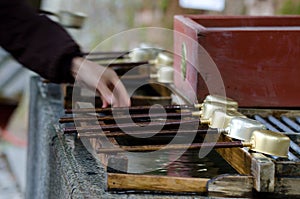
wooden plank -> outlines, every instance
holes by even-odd
[[[277,161],[275,165],[275,170],[276,168],[275,174],[276,172],[276,177],[300,177],[300,162],[284,161]]]
[[[275,185],[275,193],[277,194],[291,197],[294,196],[293,198],[299,198],[300,194],[299,188],[300,186],[300,178],[276,178]],[[294,197],[297,196],[299,197]]]
[[[253,185],[255,189],[259,192],[274,192],[275,174],[275,166],[272,160],[261,154],[257,153],[250,154],[249,152],[244,149],[240,148],[225,148],[223,149],[216,149],[217,152],[235,169],[241,174],[246,175],[252,175],[254,181]],[[224,135],[220,135],[219,141],[231,141],[231,139]]]
[[[107,182],[109,190],[132,190],[155,191],[160,191],[178,193],[204,193],[208,190],[206,190],[207,182],[210,180],[206,178],[192,178],[176,177],[168,176],[146,175],[128,174],[124,174],[108,173]]]
[[[247,151],[242,148],[223,148],[219,149],[214,149],[240,174],[247,175],[251,175],[251,169],[252,159],[251,155]],[[231,139],[226,136],[222,134],[221,136],[220,134],[219,142],[231,142]]]
[[[253,184],[253,180],[252,176],[248,176],[228,175],[221,175],[209,181],[207,186],[208,188],[208,194],[209,196],[220,197],[251,197],[252,195]]]
[[[252,156],[253,156],[252,161],[252,168],[251,166],[252,173],[254,180],[254,188],[259,192],[272,192],[274,191],[275,177],[275,165],[271,159],[261,154],[257,153],[253,153]]]

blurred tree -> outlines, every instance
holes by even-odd
[[[287,15],[290,14],[299,15],[300,13],[300,1],[298,0],[299,1],[291,0],[285,0],[283,3],[281,8],[280,8],[278,13],[281,14]]]

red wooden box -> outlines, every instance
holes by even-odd
[[[175,86],[183,95],[194,101],[193,93],[196,93],[198,101],[201,101],[209,93],[222,94],[224,88],[227,96],[237,100],[242,107],[300,107],[300,16],[217,16],[189,15],[187,16],[175,16],[174,21],[174,48]],[[216,69],[220,72],[221,82],[213,70],[214,66],[213,61],[216,65]],[[195,44],[200,44],[210,56],[212,60],[205,53],[200,46]],[[207,87],[211,87],[209,92]]]

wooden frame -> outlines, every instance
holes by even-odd
[[[221,175],[211,179],[205,178],[166,177],[165,176],[149,175],[132,174],[116,173],[116,170],[126,171],[128,162],[126,156],[121,153],[107,154],[101,153],[97,154],[98,158],[102,164],[106,166],[107,174],[107,190],[129,190],[165,192],[180,193],[194,193],[203,194],[211,196],[215,196],[248,197],[252,195],[254,189],[258,192],[273,194],[278,194],[296,196],[300,195],[298,188],[300,181],[300,162],[286,161],[276,161],[259,153],[252,153],[244,148],[221,148],[216,150],[240,175]],[[222,134],[217,141],[224,142],[232,142],[230,138]],[[104,145],[99,137],[95,143],[90,143],[96,148],[100,148]],[[82,108],[92,107],[90,103],[77,103],[77,105]],[[109,137],[109,141],[116,144],[117,142],[113,137]],[[249,110],[240,110],[248,115],[253,113]],[[270,111],[263,110],[263,114],[268,114]],[[86,125],[83,121],[80,125],[83,127]],[[292,111],[292,116],[298,113]],[[253,112],[258,113],[258,109]],[[287,114],[284,110],[282,113]]]
[[[212,195],[222,195],[222,194],[234,196],[248,196],[251,194],[253,185],[253,179],[251,175],[243,176],[238,176],[230,175],[213,178],[215,179],[201,178],[173,177],[167,176],[128,174],[115,173],[117,169],[122,171],[127,170],[127,158],[121,153],[109,154],[97,153],[97,157],[106,168],[107,172],[107,190],[129,190],[152,191],[160,192],[181,193],[192,193],[205,194],[209,193]],[[92,139],[91,146],[96,149],[103,146],[102,138],[95,139]],[[76,105],[80,108],[91,108],[94,106],[90,103],[77,102]],[[110,142],[117,144],[117,141],[113,137],[109,137]],[[86,123],[80,121],[80,126],[82,127],[86,126]],[[239,153],[243,149],[239,149]]]
[[[247,107],[299,107],[299,85],[293,81],[298,78],[300,71],[300,64],[296,55],[300,55],[300,47],[295,43],[299,42],[300,16],[233,16],[189,15],[176,15],[174,19],[174,82],[175,86],[183,95],[188,97],[191,101],[196,102],[194,98],[195,93],[199,101],[202,101],[206,95],[212,92],[212,88],[208,91],[208,86],[218,85],[213,92],[221,94],[225,92],[227,96],[232,98],[238,101],[240,106]],[[217,81],[219,72],[221,76],[221,81]],[[218,72],[213,71],[215,66]],[[192,87],[194,92],[190,92]],[[239,75],[234,75],[238,72]]]

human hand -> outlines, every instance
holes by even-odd
[[[81,57],[75,57],[72,61],[71,71],[74,78],[81,83],[85,84],[88,88],[96,90],[99,93],[102,100],[102,108],[106,107],[110,104],[116,107],[121,107],[130,106],[130,99],[126,90],[123,84],[117,75],[112,69],[101,66],[95,63],[85,59]]]

